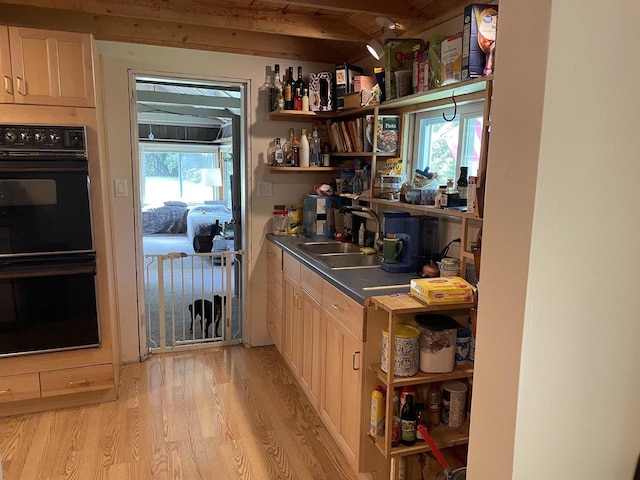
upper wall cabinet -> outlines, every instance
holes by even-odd
[[[3,79],[2,91],[0,97],[1,103],[9,103],[85,107],[95,107],[95,100],[92,55],[92,42],[89,34],[0,26],[0,68]]]

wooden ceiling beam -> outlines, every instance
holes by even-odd
[[[10,4],[0,2],[3,24],[26,27],[91,33],[99,40],[157,45],[249,55],[326,63],[337,63],[362,58],[363,44],[322,40],[221,28],[213,29],[204,26],[131,18],[98,15],[81,12]]]
[[[220,4],[207,3],[196,0],[169,0],[137,3],[130,1],[95,0],[25,0],[2,0],[5,5],[26,6],[42,8],[54,8],[58,10],[102,16],[111,16],[170,22],[178,24],[197,25],[213,28],[221,28],[302,37],[355,42],[365,42],[370,36],[356,29],[342,17],[325,15],[311,15],[289,12],[283,9],[262,9],[248,6],[244,8],[234,7],[232,3]]]
[[[390,2],[387,0],[261,0],[264,2],[279,4],[285,3],[298,6],[351,13],[355,13],[394,18],[403,18],[424,17],[424,13],[409,2],[402,0],[397,0]]]

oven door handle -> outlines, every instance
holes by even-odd
[[[7,271],[0,267],[0,279],[34,278],[38,277],[57,276],[61,276],[82,274],[91,273],[95,275],[95,268],[91,266],[86,267],[60,268],[53,268],[49,269],[45,268],[31,269],[19,269]]]

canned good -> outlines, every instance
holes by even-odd
[[[458,428],[463,426],[465,419],[467,385],[459,381],[448,381],[443,383],[442,423],[451,428]]]
[[[407,325],[396,325],[394,329],[395,334],[394,345],[394,364],[393,375],[399,377],[409,377],[417,374],[419,367],[419,343],[420,331],[415,327]],[[381,368],[385,373],[387,372],[389,335],[388,326],[382,329],[383,336],[382,341],[381,364]]]

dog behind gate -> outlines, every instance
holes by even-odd
[[[188,306],[192,319],[190,332],[193,332],[193,326],[197,316],[200,316],[201,329],[203,330],[205,339],[209,337],[209,327],[214,323],[214,337],[219,337],[218,329],[222,318],[222,307],[226,300],[221,296],[216,294],[213,298],[214,299],[213,304],[210,300],[204,299],[198,299]]]

